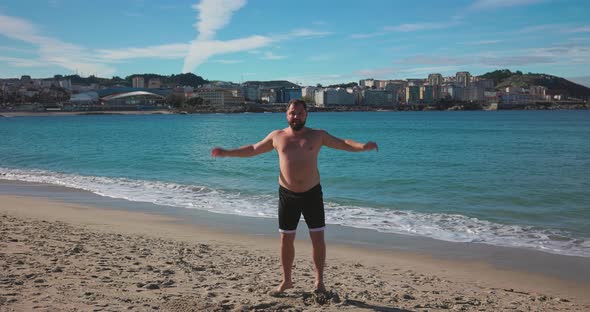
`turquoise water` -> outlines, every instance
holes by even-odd
[[[320,154],[320,167],[328,223],[395,233],[424,236],[450,241],[470,242],[535,249],[560,254],[590,257],[590,111],[504,111],[498,112],[390,112],[311,113],[307,126],[326,129],[335,136],[362,141],[378,141],[380,152],[350,153],[323,148]],[[201,209],[221,213],[276,218],[276,201],[278,162],[274,152],[252,158],[211,158],[209,153],[212,146],[235,147],[259,141],[271,131],[287,125],[283,114],[218,114],[214,115],[142,115],[18,117],[0,119],[0,179],[49,183],[87,190],[105,196],[191,209]]]

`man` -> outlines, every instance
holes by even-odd
[[[294,247],[294,242],[297,225],[302,213],[308,226],[313,248],[313,259],[315,267],[315,285],[316,291],[321,292],[325,290],[323,276],[326,250],[324,238],[325,220],[323,199],[317,162],[320,149],[323,145],[331,148],[353,152],[379,150],[376,142],[360,143],[350,140],[344,140],[337,138],[322,130],[305,127],[307,116],[307,107],[305,102],[299,99],[295,99],[289,102],[286,115],[289,126],[285,129],[272,131],[260,142],[235,149],[228,150],[217,147],[212,149],[211,153],[212,157],[252,157],[275,149],[278,153],[280,169],[279,176],[279,227],[281,243],[280,249],[283,274],[283,280],[276,290],[277,294],[293,287],[291,275],[295,252]]]

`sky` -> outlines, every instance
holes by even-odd
[[[90,1],[68,0],[1,0],[0,5],[0,78],[17,78],[24,74],[41,79],[58,74],[107,77],[149,73],[165,75],[191,72],[206,79],[239,82],[254,80],[286,80],[303,85],[346,83],[368,78],[381,79],[426,78],[429,73],[439,73],[450,77],[458,71],[468,71],[475,75],[506,68],[515,71],[548,73],[590,86],[590,0],[495,0],[409,1],[387,0],[360,1],[342,0],[174,0],[166,1],[146,0]]]

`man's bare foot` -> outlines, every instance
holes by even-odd
[[[324,282],[316,282],[315,284],[315,288],[314,293],[325,293],[326,291],[326,289],[323,283]]]
[[[282,297],[285,295],[284,291],[288,289],[293,287],[292,282],[282,282],[278,287],[276,290],[273,290],[268,293],[270,296],[275,297]]]
[[[288,289],[292,288],[293,286],[292,282],[290,280],[289,282],[283,281],[278,287],[276,291],[279,292],[283,292]]]

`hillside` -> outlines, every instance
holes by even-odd
[[[209,82],[201,77],[191,73],[177,74],[173,74],[169,76],[154,74],[136,74],[122,78],[116,76],[111,78],[105,78],[97,77],[92,75],[88,77],[81,77],[77,75],[69,75],[65,76],[57,75],[55,78],[63,79],[62,78],[70,79],[73,84],[86,84],[86,85],[94,83],[100,84],[108,87],[116,85],[132,86],[132,78],[136,76],[143,76],[146,84],[151,78],[159,78],[163,85],[184,86],[191,86],[196,87]]]
[[[493,79],[497,89],[504,88],[508,86],[528,88],[534,85],[543,86],[547,88],[550,92],[561,93],[574,97],[590,97],[590,88],[580,85],[563,78],[541,73],[530,73],[524,74],[520,71],[512,72],[507,69],[490,72],[480,76],[482,78],[489,79]]]
[[[263,88],[294,88],[299,87],[298,85],[288,81],[282,80],[278,80],[280,81],[248,81],[244,82],[244,85],[253,86],[257,86]]]

